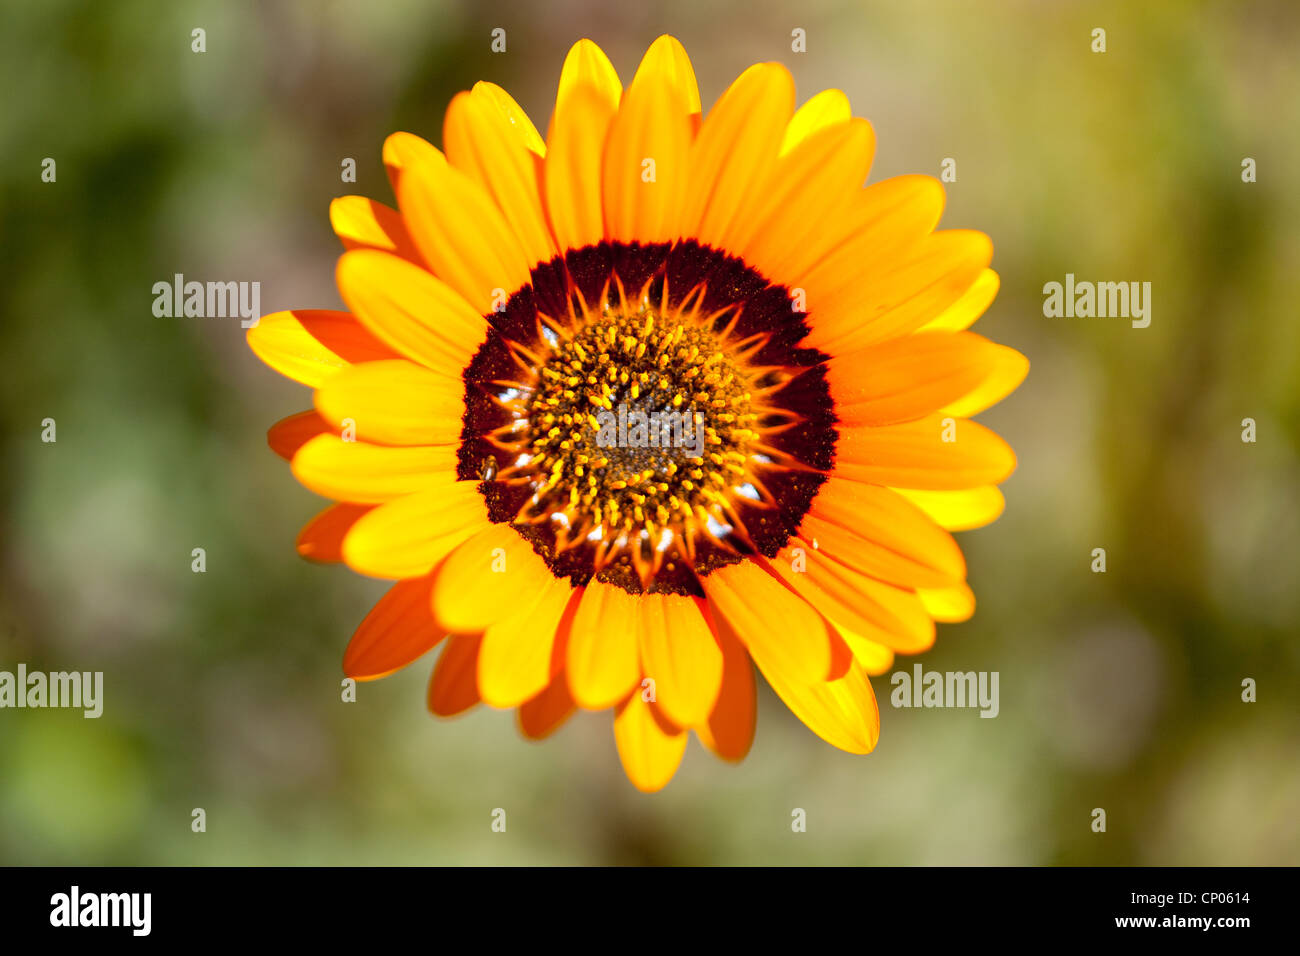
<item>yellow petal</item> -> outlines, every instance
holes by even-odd
[[[480,314],[490,313],[495,305],[530,281],[530,272],[524,251],[495,203],[479,184],[451,164],[419,164],[403,171],[398,188],[399,207],[416,245],[434,273],[454,289]]]
[[[544,689],[560,668],[553,655],[557,631],[574,591],[568,580],[551,577],[536,592],[512,594],[514,605],[486,629],[479,655],[478,666],[479,692],[484,702],[495,707],[515,707],[534,697]]]
[[[972,333],[920,332],[839,356],[827,363],[827,380],[835,400],[836,416],[848,425],[887,425],[925,417],[972,393],[997,372],[1003,362],[997,345]],[[956,414],[949,407],[944,414]],[[869,367],[871,375],[861,374]]]
[[[873,750],[879,737],[879,712],[872,688],[860,664],[853,659],[846,674],[838,680],[801,684],[791,680],[786,672],[780,668],[768,669],[756,658],[765,678],[794,714],[817,735],[839,749],[856,754],[865,754]]]
[[[513,131],[525,148],[544,159],[546,149],[545,144],[526,112],[508,92],[496,84],[488,82],[479,82],[474,89],[475,95],[486,95],[505,116]]]
[[[650,49],[627,90],[609,132],[603,163],[602,189],[606,233],[609,238],[626,242],[663,242],[678,237],[680,206],[688,178],[688,155],[694,130],[689,97],[666,64],[673,63],[672,43],[658,42]],[[695,87],[692,72],[690,86]]]
[[[769,669],[790,673],[795,680],[821,680],[828,674],[831,662],[830,647],[822,620],[806,601],[782,585],[778,580],[748,558],[739,563],[714,571],[705,578],[703,584],[715,612],[726,620],[754,659],[765,672]]]
[[[378,506],[356,521],[343,539],[342,556],[347,565],[359,573],[382,578],[404,578],[426,574],[455,548],[488,524],[486,506],[475,482],[442,480],[435,488],[401,497]]]
[[[571,695],[577,704],[586,709],[597,710],[611,707],[626,696],[639,679],[638,637],[642,626],[638,603],[642,598],[613,585],[593,580],[584,590],[576,611],[567,645],[565,670]]]
[[[339,436],[327,434],[318,436],[305,443],[294,456],[291,463],[293,474],[304,486],[317,493],[337,500],[361,503],[378,503],[426,489],[455,475],[456,450],[449,446],[427,446],[397,447],[342,440]]]
[[[819,530],[815,532],[800,526],[800,537],[821,533],[820,547],[831,556],[884,580],[906,585],[927,586],[949,579],[962,580],[967,570],[962,553],[952,536],[938,526],[920,509],[904,497],[886,488],[846,480],[832,476],[819,489],[806,516],[810,529],[815,525]]]
[[[850,121],[852,114],[849,98],[839,89],[826,89],[815,95],[802,105],[794,114],[787,125],[779,152],[779,156],[784,156],[815,133]]]
[[[363,325],[381,340],[403,355],[433,370],[452,377],[459,377],[486,336],[487,326],[483,316],[446,284],[423,269],[395,256],[375,250],[356,250],[343,254],[336,267],[336,279],[341,295]]]
[[[654,75],[656,81],[666,83],[674,92],[674,98],[680,102],[685,111],[698,117],[702,110],[695,73],[685,48],[674,36],[664,34],[660,36],[651,44],[638,67],[637,76],[646,73]]]
[[[912,590],[889,586],[809,546],[804,539],[795,538],[789,547],[772,560],[772,566],[796,592],[841,630],[846,628],[888,648],[908,650],[930,647],[935,639],[933,622]],[[793,559],[796,546],[806,552],[797,565]]]
[[[604,240],[601,174],[605,142],[621,96],[621,85],[604,55],[589,41],[581,41],[571,52],[564,68],[548,143],[544,172],[544,190],[548,218],[560,249],[576,249]]]
[[[432,597],[435,618],[448,630],[457,633],[482,632],[494,621],[542,589],[553,576],[529,543],[508,525],[493,523],[474,534],[452,552],[436,571]]]
[[[984,269],[972,285],[959,299],[922,327],[920,331],[961,331],[970,327],[987,309],[993,301],[999,289],[1000,279],[997,273],[991,269]]]
[[[950,588],[933,590],[929,589],[918,589],[917,594],[927,611],[935,620],[952,623],[968,620],[975,612],[975,596],[967,584],[963,583]]]
[[[604,241],[604,232],[601,175],[605,139],[615,111],[598,93],[581,87],[571,95],[567,108],[548,141],[548,152],[544,175],[544,186],[549,221],[561,248],[576,249]]]
[[[854,273],[840,275],[834,291],[809,292],[808,308],[813,315],[812,328],[804,343],[840,355],[916,330],[959,300],[987,267],[992,257],[992,243],[985,234],[972,230],[946,230],[929,235],[900,254],[881,257],[874,262],[859,263]],[[822,283],[823,277],[810,278],[810,283]]]
[[[804,516],[799,529],[802,538],[817,545],[817,553],[846,565],[860,574],[868,575],[902,588],[910,589],[921,586],[944,587],[960,581],[962,576],[940,566],[940,562],[924,551],[901,554],[857,530],[810,513]],[[942,530],[929,523],[936,534],[945,534]]]
[[[330,378],[315,391],[315,406],[322,418],[338,429],[348,420],[353,422],[358,436],[365,440],[386,444],[411,445],[459,444],[464,413],[464,385],[461,380],[436,373],[402,359],[355,364]]]
[[[856,195],[869,172],[875,145],[874,131],[865,119],[854,119],[815,131],[778,160],[754,201],[735,220],[724,236],[725,248],[742,250],[743,258],[756,263],[778,260],[788,246],[815,247],[829,242],[824,223]],[[780,278],[796,286],[787,275]]]
[[[456,167],[471,176],[491,197],[521,246],[529,266],[550,261],[556,254],[555,245],[545,220],[539,186],[543,148],[536,130],[522,109],[504,90],[494,84],[479,82],[471,92],[458,94],[447,109],[444,126],[444,144],[448,160]]]
[[[973,421],[935,415],[912,422],[874,428],[856,427],[841,430],[836,451],[835,475],[853,480],[896,487],[939,490],[966,488],[1003,482],[1015,469],[1016,457],[1010,446],[992,431]]]
[[[682,595],[650,594],[643,596],[642,616],[644,623],[640,639],[641,669],[645,677],[654,681],[656,701],[666,717],[679,727],[694,727],[706,723],[717,702],[723,679],[723,654],[695,599]]]
[[[382,158],[394,195],[398,195],[398,186],[404,170],[419,165],[441,165],[446,163],[445,157],[439,150],[423,138],[407,132],[395,132],[387,137],[383,145]]]
[[[815,240],[801,243],[779,243],[774,236],[764,243],[760,235],[746,252],[748,262],[792,288],[805,288],[812,324],[817,324],[827,298],[841,291],[843,286],[861,277],[868,266],[892,264],[928,235],[939,221],[944,205],[943,185],[935,178],[921,175],[905,175],[883,180],[857,192],[822,222]],[[858,285],[860,297],[866,286]]]
[[[588,39],[582,39],[573,45],[567,55],[561,71],[551,129],[548,130],[548,141],[552,136],[556,121],[564,109],[570,104],[571,98],[579,89],[586,88],[608,104],[611,115],[618,105],[622,94],[622,86],[617,73],[606,55],[597,44]]]
[[[796,537],[772,562],[772,567],[806,600],[841,630],[846,629],[896,651],[916,653],[933,646],[936,632],[933,620],[912,588],[892,585],[864,573],[856,567],[814,547],[809,539]],[[804,554],[799,565],[794,562],[794,548],[803,548]]]
[[[794,83],[789,71],[778,63],[761,63],[749,68],[730,86],[706,117],[690,152],[691,179],[683,207],[681,226],[683,234],[695,237],[705,244],[720,244],[730,224],[752,200],[753,190],[764,182],[780,148],[793,109]]]
[[[661,789],[669,782],[679,766],[686,748],[687,736],[684,731],[672,732],[657,721],[650,705],[643,700],[641,692],[635,692],[617,710],[614,722],[614,735],[621,762],[630,781],[642,792],[652,793]]]
[[[940,409],[940,414],[961,417],[968,417],[976,414],[995,404],[1014,390],[1024,381],[1029,369],[1028,359],[1020,353],[1008,347],[997,345],[991,350],[992,368],[980,384],[970,392]]]
[[[985,526],[996,520],[1005,508],[1005,497],[995,485],[950,490],[892,489],[910,500],[934,520],[939,526],[951,531],[968,530]]]
[[[896,653],[889,647],[871,640],[834,622],[835,629],[850,648],[854,658],[867,675],[876,676],[887,672],[893,665]]]

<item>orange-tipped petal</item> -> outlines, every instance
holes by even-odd
[[[380,600],[359,626],[345,652],[343,666],[346,676],[361,680],[371,680],[385,676],[408,665],[435,646],[446,634],[434,625],[429,608],[430,580],[426,577],[398,582]]]
[[[360,518],[372,510],[374,506],[340,503],[330,506],[319,513],[300,531],[296,541],[297,552],[304,558],[319,563],[337,563],[342,561],[342,542],[348,532]]]
[[[336,269],[336,279],[341,295],[363,325],[396,352],[450,378],[459,377],[486,335],[487,327],[482,315],[446,283],[436,278],[426,270],[398,257],[376,250],[355,250],[342,255]]]
[[[326,310],[290,310],[265,316],[245,333],[249,346],[262,361],[285,376],[310,387],[317,387],[335,373],[355,363],[396,357],[394,352],[368,332],[351,313]]]
[[[441,717],[452,717],[464,712],[480,703],[477,681],[477,661],[482,639],[481,635],[452,635],[445,643],[430,678],[427,694],[427,706],[432,713]]]
[[[538,740],[544,739],[558,729],[575,711],[575,704],[569,693],[567,683],[563,675],[559,674],[552,678],[546,689],[535,697],[521,705],[518,710],[519,725],[522,733],[531,739]]]
[[[269,447],[279,456],[290,461],[300,448],[310,440],[320,435],[333,433],[333,428],[313,409],[284,418],[277,422],[268,430],[267,439]]]
[[[399,211],[364,196],[350,195],[332,200],[329,211],[331,224],[345,249],[370,248],[392,253],[418,264],[422,262]]]
[[[408,445],[459,444],[465,407],[463,381],[433,372],[404,359],[392,359],[351,366],[328,379],[314,393],[315,406],[321,417],[337,428],[347,421],[354,422],[358,438],[385,444]]]
[[[723,671],[718,698],[705,724],[693,727],[702,744],[720,758],[733,762],[741,761],[750,751],[756,724],[756,687],[753,666],[744,648],[725,626],[715,631],[723,657]]]

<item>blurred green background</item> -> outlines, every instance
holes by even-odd
[[[1300,8],[1293,3],[845,2],[498,3],[480,2],[62,2],[6,3],[0,41],[0,226],[3,230],[0,529],[0,669],[104,670],[105,716],[88,721],[75,711],[0,710],[0,863],[40,863],[708,863],[1207,864],[1300,862],[1300,384],[1300,122]],[[943,627],[925,668],[1000,672],[1001,716],[982,721],[974,710],[894,710],[879,677],[883,732],[873,756],[850,757],[817,740],[764,688],[754,751],[736,768],[692,745],[674,783],[655,797],[636,793],[620,771],[606,714],[582,714],[542,745],[518,737],[512,713],[483,709],[445,724],[423,710],[429,659],[340,702],[341,650],[384,584],[296,558],[294,534],[324,503],[300,487],[263,442],[267,425],[309,404],[309,393],[260,365],[235,319],[154,318],[152,284],[172,277],[261,281],[263,310],[338,306],[328,200],[351,191],[392,202],[379,155],[385,134],[403,128],[440,142],[442,109],[456,91],[488,78],[512,91],[544,131],[565,50],[582,35],[601,43],[627,81],[646,46],[662,31],[678,35],[693,57],[706,106],[752,61],[778,58],[793,69],[802,99],[827,86],[842,87],[879,135],[873,179],[957,163],[943,224],[988,231],[1003,292],[976,330],[1022,350],[1034,363],[1026,385],[984,417],[1020,454],[1003,519],[961,536],[980,609],[970,623]],[[1080,279],[1151,281],[1153,322],[1044,318],[1041,286],[1070,272]],[[342,158],[357,158],[358,183],[339,182]],[[1107,548],[1108,573],[1089,572],[1094,547]],[[1090,52],[1092,28],[1107,29],[1107,53]],[[1258,161],[1258,183],[1241,182],[1242,158]],[[192,548],[207,549],[207,573],[191,573]],[[507,30],[507,53],[490,52],[492,28]],[[40,181],[42,158],[57,159],[57,183]],[[1091,832],[1092,808],[1107,809],[1108,832]],[[193,807],[207,810],[207,833],[190,832]],[[807,833],[790,832],[794,807],[808,811]],[[507,833],[490,832],[495,807],[508,810]],[[190,52],[193,28],[206,29],[207,53]],[[1240,441],[1244,417],[1258,422],[1258,442]],[[1245,677],[1258,681],[1258,703],[1241,702]],[[45,417],[57,420],[57,444],[39,439]],[[807,30],[807,53],[790,52],[795,27]]]

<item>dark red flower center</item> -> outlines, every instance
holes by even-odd
[[[487,316],[491,332],[465,373],[466,411],[459,457],[459,477],[480,480],[491,520],[516,527],[555,573],[581,586],[594,577],[633,591],[702,594],[699,578],[755,553],[773,557],[796,529],[832,462],[836,433],[821,351],[797,347],[807,331],[806,316],[793,310],[788,289],[774,285],[738,259],[690,241],[671,246],[607,243],[570,252],[533,270],[531,283],[513,293],[502,310]]]

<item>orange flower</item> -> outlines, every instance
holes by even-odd
[[[352,195],[334,201],[330,219],[345,248],[336,278],[348,311],[292,311],[266,316],[247,338],[264,362],[314,390],[314,409],[275,424],[268,438],[306,487],[336,501],[301,531],[299,553],[397,582],[362,623],[344,654],[346,674],[372,680],[408,665],[447,637],[429,686],[429,709],[446,717],[478,704],[517,709],[524,734],[544,738],[576,709],[613,709],[616,745],[632,783],[649,792],[664,786],[679,766],[690,730],[723,759],[743,758],[756,722],[753,662],[794,713],[829,744],[859,754],[875,747],[880,719],[868,676],[932,645],[936,621],[962,621],[974,612],[962,554],[949,532],[991,523],[1004,507],[997,485],[1014,470],[1013,451],[970,417],[1014,390],[1028,370],[1021,354],[966,331],[997,293],[989,238],[971,230],[936,231],[943,189],[932,177],[902,176],[864,188],[875,136],[838,90],[823,91],[794,112],[793,80],[781,64],[757,64],[741,74],[704,119],[691,64],[678,41],[664,36],[652,45],[626,90],[601,49],[584,39],[567,56],[546,141],[504,89],[482,82],[450,103],[440,150],[408,132],[390,135],[382,152],[399,208]]]

